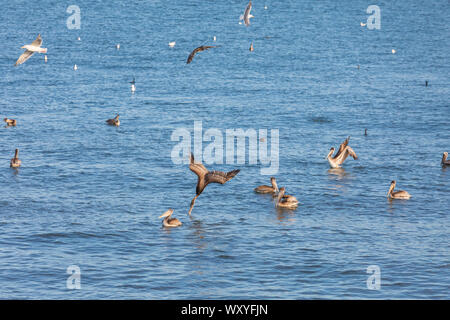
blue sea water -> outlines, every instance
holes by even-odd
[[[450,170],[440,166],[443,151],[450,151],[450,5],[447,0],[423,1],[313,1],[254,1],[250,28],[237,23],[248,1],[51,1],[11,1],[1,1],[0,22],[0,116],[18,119],[17,128],[0,127],[0,299],[396,299],[450,299],[449,209],[450,205]],[[239,167],[242,171],[225,185],[210,185],[197,200],[191,219],[186,215],[198,180],[185,164],[174,164],[170,155],[176,143],[170,137],[177,128],[193,129],[194,121],[202,121],[203,129],[280,129],[278,182],[301,201],[297,211],[277,210],[271,197],[253,194],[253,187],[269,183],[269,177],[260,174],[261,165],[209,165],[210,169],[229,170]],[[330,170],[325,158],[331,146],[337,147],[348,135],[359,160],[347,159],[342,170]],[[34,40],[41,33],[49,62],[39,53],[18,67],[12,66],[23,51],[20,47]],[[381,30],[370,30],[359,25],[369,17],[365,9],[374,3],[381,8]],[[171,207],[184,225],[172,230],[163,229],[158,216]],[[413,196],[409,201],[388,201],[386,197],[391,179]],[[67,29],[68,5],[78,5],[81,10],[81,30]],[[368,290],[366,268],[372,264],[380,267],[381,289]],[[67,289],[68,266],[75,265],[81,269],[81,290]],[[221,46],[198,54],[188,66],[185,61],[192,49],[203,44]],[[19,148],[22,166],[18,171],[8,168],[15,148]],[[118,128],[107,126],[104,121],[119,113],[122,124]],[[137,91],[132,95],[129,83],[135,76]],[[177,41],[174,49],[168,46],[169,41]],[[255,52],[247,50],[253,40]]]

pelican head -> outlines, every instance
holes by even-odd
[[[172,215],[173,211],[173,209],[170,209],[168,210],[160,216],[158,217],[161,218],[170,217]]]
[[[275,177],[271,177],[271,181],[272,187],[277,191],[275,192],[279,192],[279,190],[277,184],[276,179]]]
[[[448,152],[444,152],[443,155],[442,162],[445,162],[446,161],[448,156]]]
[[[333,155],[335,151],[335,148],[333,147],[331,147],[329,153],[326,158],[327,159]]]
[[[394,180],[392,182],[391,180],[391,184],[387,195],[388,198],[390,196],[396,185],[396,181]]]
[[[279,189],[279,193],[278,193],[276,206],[278,207],[280,202],[281,202],[281,200],[283,197],[285,193],[285,187],[283,187]]]

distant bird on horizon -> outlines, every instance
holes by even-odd
[[[349,155],[353,157],[356,161],[358,158],[356,154],[350,146],[348,146],[349,141],[350,137],[348,137],[340,146],[339,150],[338,151],[334,157],[332,156],[335,150],[334,146],[331,148],[329,153],[326,159],[327,159],[332,169],[333,168],[340,168],[340,167]]]
[[[136,91],[135,80],[135,78],[132,79],[134,80],[130,82],[131,86],[131,91],[134,92]]]
[[[198,176],[198,180],[196,188],[196,196],[192,199],[188,213],[190,216],[196,199],[203,191],[209,183],[217,183],[224,184],[238,174],[241,171],[238,169],[227,172],[217,171],[210,171],[202,164],[194,162],[194,157],[191,152],[189,169],[193,172]]]
[[[219,46],[200,46],[193,50],[188,57],[187,62],[187,64],[191,63],[195,55],[200,52],[210,49],[211,48],[215,48]]]
[[[116,127],[120,126],[119,114],[117,114],[115,118],[106,120],[106,123],[109,125],[118,126]]]
[[[5,118],[3,119],[7,126],[16,126],[17,122],[17,121],[18,120]]]
[[[19,149],[15,149],[15,154],[14,158],[11,159],[10,163],[10,167],[13,168],[17,168],[21,166],[21,161],[18,157],[19,151]]]
[[[19,57],[14,66],[17,66],[24,63],[26,61],[36,52],[41,53],[47,53],[47,48],[41,48],[42,43],[42,39],[40,34],[39,33],[37,37],[31,44],[20,47],[27,50]]]
[[[243,15],[241,15],[239,20],[243,20],[245,25],[248,27],[250,24],[250,18],[254,18],[254,16],[250,14],[252,7],[252,3],[250,0],[245,10]]]
[[[165,212],[165,213],[158,217],[161,218],[165,218],[163,221],[163,226],[166,227],[177,227],[182,225],[182,223],[176,218],[171,218],[171,214],[172,215],[174,211],[173,209],[170,209]]]

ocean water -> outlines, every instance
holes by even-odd
[[[448,24],[450,7],[448,0],[414,1],[254,1],[250,28],[237,23],[248,1],[85,1],[2,1],[0,16],[0,116],[18,119],[17,128],[0,127],[0,299],[319,299],[450,299],[449,209],[450,205],[450,170],[440,166],[443,151],[450,151],[450,29]],[[170,155],[177,143],[171,140],[173,131],[183,128],[193,131],[194,121],[202,121],[203,129],[279,129],[278,183],[301,202],[297,210],[276,210],[272,197],[254,194],[253,187],[269,183],[269,176],[260,175],[261,164],[215,164],[206,167],[226,171],[238,168],[242,171],[225,185],[210,185],[197,200],[191,218],[187,214],[197,180],[186,164],[175,164]],[[359,160],[347,159],[342,170],[330,170],[325,158],[331,146],[337,147],[348,135]],[[39,53],[17,68],[13,66],[22,51],[19,47],[32,41],[41,33],[49,62]],[[365,11],[371,3],[381,8],[381,29],[373,31],[359,25],[370,17]],[[413,196],[409,201],[387,201],[386,194],[393,179]],[[68,29],[66,8],[72,4],[81,8],[81,29]],[[183,227],[165,230],[158,216],[171,207]],[[81,290],[67,289],[68,266],[80,267]],[[369,290],[367,267],[373,265],[380,267],[380,290]],[[188,66],[185,61],[192,49],[203,44],[221,46],[198,54]],[[18,171],[8,168],[15,148],[19,148],[22,166]],[[118,128],[107,126],[104,121],[120,113],[121,124]],[[129,83],[135,76],[137,91],[132,95]],[[177,41],[174,48],[167,47],[169,41]],[[255,52],[247,50],[253,40]]]

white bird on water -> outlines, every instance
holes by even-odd
[[[116,47],[117,50],[121,49],[120,48],[120,44],[117,44]]]
[[[81,38],[79,37],[76,39],[79,41],[81,41]]]
[[[134,93],[136,91],[135,82],[135,78],[132,79],[134,80],[130,82],[131,84],[131,91]]]
[[[47,55],[44,56],[44,61],[47,62],[48,58],[47,59]]]
[[[248,27],[250,24],[250,18],[251,18],[255,17],[250,13],[252,8],[252,3],[250,0],[247,6],[243,15],[241,15],[239,20],[244,20],[244,24]]]
[[[17,66],[23,63],[29,59],[35,52],[43,53],[47,53],[47,48],[41,48],[42,43],[42,39],[40,33],[37,37],[31,44],[20,47],[27,50],[21,55],[17,61],[16,60],[15,66]]]
[[[364,27],[368,24],[361,22],[360,22],[360,26],[362,27]]]
[[[76,64],[75,64],[73,68],[73,70],[77,70],[78,68]]]
[[[213,39],[214,43],[216,40],[216,36],[214,36]]]
[[[169,42],[168,46],[169,44],[169,47],[173,48],[176,44],[176,41],[171,41],[173,42]]]
[[[392,54],[395,54],[397,52],[395,51],[397,50],[393,49],[391,50]]]

